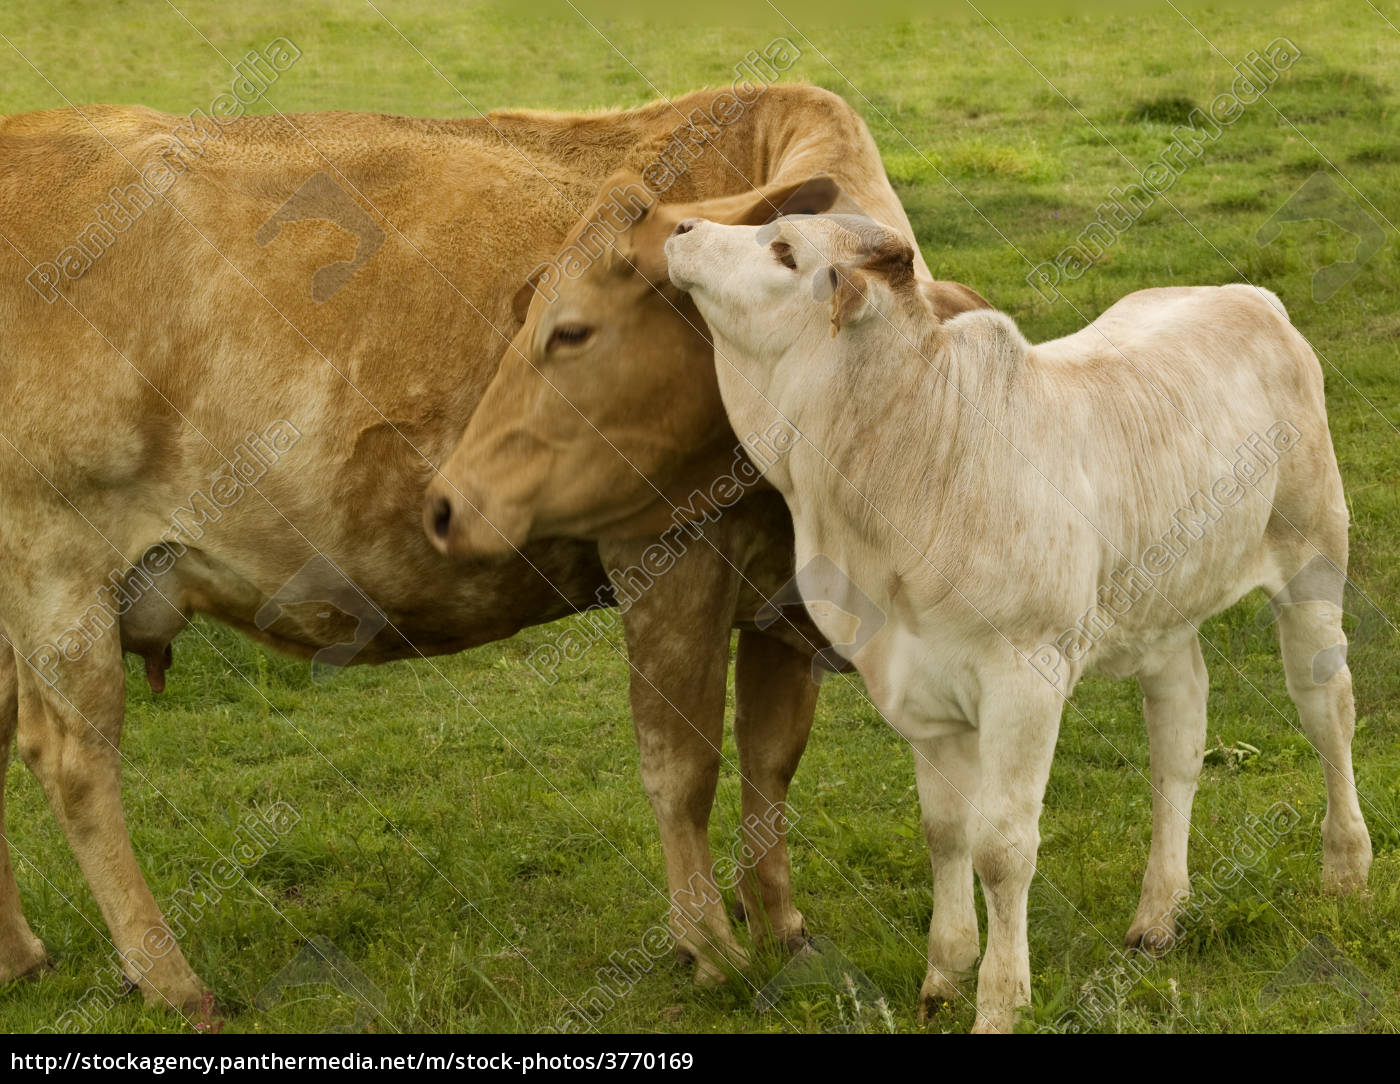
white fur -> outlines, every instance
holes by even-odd
[[[879,710],[914,746],[936,885],[924,1006],[948,998],[979,955],[970,870],[975,867],[989,902],[989,931],[977,991],[979,1030],[1007,1030],[1030,996],[1025,907],[1038,843],[1037,824],[1064,700],[1087,668],[1140,679],[1152,749],[1153,845],[1129,942],[1159,952],[1176,936],[1173,916],[1187,889],[1186,846],[1191,805],[1204,748],[1206,677],[1195,627],[1260,585],[1276,599],[1290,694],[1327,768],[1324,877],[1335,888],[1363,885],[1372,852],[1351,779],[1351,680],[1345,665],[1318,683],[1312,664],[1319,650],[1341,642],[1340,597],[1289,599],[1290,578],[1320,557],[1345,571],[1347,513],[1327,425],[1319,366],[1272,294],[1246,286],[1172,288],[1134,292],[1076,334],[1033,347],[1003,313],[970,311],[941,325],[914,282],[866,261],[870,236],[823,218],[788,219],[762,230],[701,222],[666,245],[673,282],[691,293],[714,335],[720,391],[736,432],[762,431],[781,415],[804,435],[766,474],[787,500],[795,522],[798,567],[822,553],[885,611],[887,622],[852,658]],[[857,278],[863,289],[833,338],[832,265]],[[1199,523],[1182,522],[1195,494],[1234,495]],[[1120,583],[1151,552],[1153,572],[1136,602]],[[775,259],[774,240],[790,246],[796,270]],[[833,641],[850,632],[826,627],[823,608],[808,608]]]

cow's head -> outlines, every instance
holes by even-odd
[[[601,539],[661,529],[671,509],[666,495],[680,496],[732,465],[735,443],[719,398],[708,331],[689,298],[669,281],[664,245],[679,222],[699,216],[723,223],[759,225],[782,215],[822,213],[840,197],[837,185],[825,176],[700,202],[663,204],[633,175],[619,175],[572,232],[557,259],[532,277],[516,298],[516,314],[524,320],[457,446],[427,490],[423,522],[430,539],[444,553],[485,557],[506,555],[532,538],[560,535]]]

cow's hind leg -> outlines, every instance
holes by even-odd
[[[1152,798],[1152,839],[1139,905],[1125,942],[1156,956],[1169,951],[1177,935],[1176,913],[1189,894],[1188,848],[1191,811],[1203,760],[1206,735],[1208,679],[1198,637],[1193,636],[1154,673],[1138,675],[1144,695],[1144,713],[1149,737]]]
[[[1289,696],[1298,710],[1303,728],[1322,761],[1327,794],[1327,809],[1323,824],[1323,886],[1330,891],[1345,892],[1364,888],[1372,858],[1371,843],[1358,802],[1353,773],[1351,744],[1354,732],[1355,715],[1351,674],[1346,662],[1346,638],[1342,625],[1343,556],[1340,563],[1315,559],[1273,598]]]
[[[928,938],[928,967],[920,994],[919,1017],[925,1020],[945,1004],[966,998],[958,986],[970,975],[979,954],[979,932],[973,885],[972,839],[979,784],[977,731],[970,729],[963,733],[912,743],[923,825],[932,865],[934,903]]]
[[[789,786],[807,743],[814,715],[818,688],[811,675],[811,655],[761,633],[747,630],[740,632],[735,675],[736,695],[735,733],[740,759],[745,847],[740,857],[744,872],[739,894],[754,937],[796,950],[806,942],[805,920],[793,901],[787,843]]]
[[[44,590],[32,607],[35,612],[74,615],[75,621],[41,631],[17,628],[12,617],[8,622],[16,649],[35,665],[20,663],[19,672],[18,746],[21,757],[37,777],[104,916],[124,974],[140,988],[148,1003],[190,1014],[207,1014],[210,1008],[206,987],[189,967],[137,865],[124,816],[121,793],[121,759],[118,749],[123,722],[125,688],[120,645],[115,625],[93,635],[78,659],[61,658],[51,646],[63,632],[80,627],[75,617],[84,613],[82,588]]]
[[[0,627],[0,984],[41,969],[48,961],[43,943],[34,935],[22,913],[18,886],[11,861],[4,817],[5,784],[11,747],[14,741],[18,722],[18,680],[15,655]]]

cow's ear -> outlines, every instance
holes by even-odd
[[[841,189],[830,176],[819,174],[800,182],[772,185],[737,196],[708,201],[699,212],[699,216],[729,225],[763,225],[785,215],[820,214],[830,210],[841,196]]]
[[[512,304],[512,312],[517,322],[523,324],[527,317],[528,311],[538,287],[539,283],[548,268],[543,265],[531,275],[513,297]]]
[[[587,216],[590,221],[608,220],[609,228],[615,231],[619,228],[618,223],[625,223],[629,226],[636,225],[646,220],[653,212],[657,203],[657,198],[637,172],[630,170],[623,170],[613,174],[604,182],[597,199]]]
[[[761,225],[783,216],[821,214],[830,210],[841,196],[841,189],[829,175],[818,174],[794,186],[788,186],[767,194],[766,204],[772,211],[757,224]]]

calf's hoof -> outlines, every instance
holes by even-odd
[[[1149,956],[1156,958],[1166,955],[1175,945],[1179,938],[1177,923],[1171,916],[1135,920],[1124,939],[1125,947],[1138,950]]]
[[[1322,825],[1323,859],[1322,884],[1325,891],[1332,894],[1346,894],[1364,890],[1373,856],[1371,841],[1363,822],[1358,819],[1347,820],[1329,813]]]
[[[1009,1034],[1013,1032],[1017,1021],[1017,1012],[1013,1010],[1006,1010],[984,1011],[979,1009],[975,1024],[972,1030],[972,1034]]]
[[[923,981],[919,997],[918,1023],[926,1023],[958,1002],[966,999],[961,989],[958,977],[931,970]]]
[[[1366,888],[1371,860],[1370,846],[1366,846],[1364,853],[1353,853],[1343,856],[1327,856],[1324,860],[1322,876],[1322,885],[1325,892],[1336,895],[1344,895],[1359,892]]]

